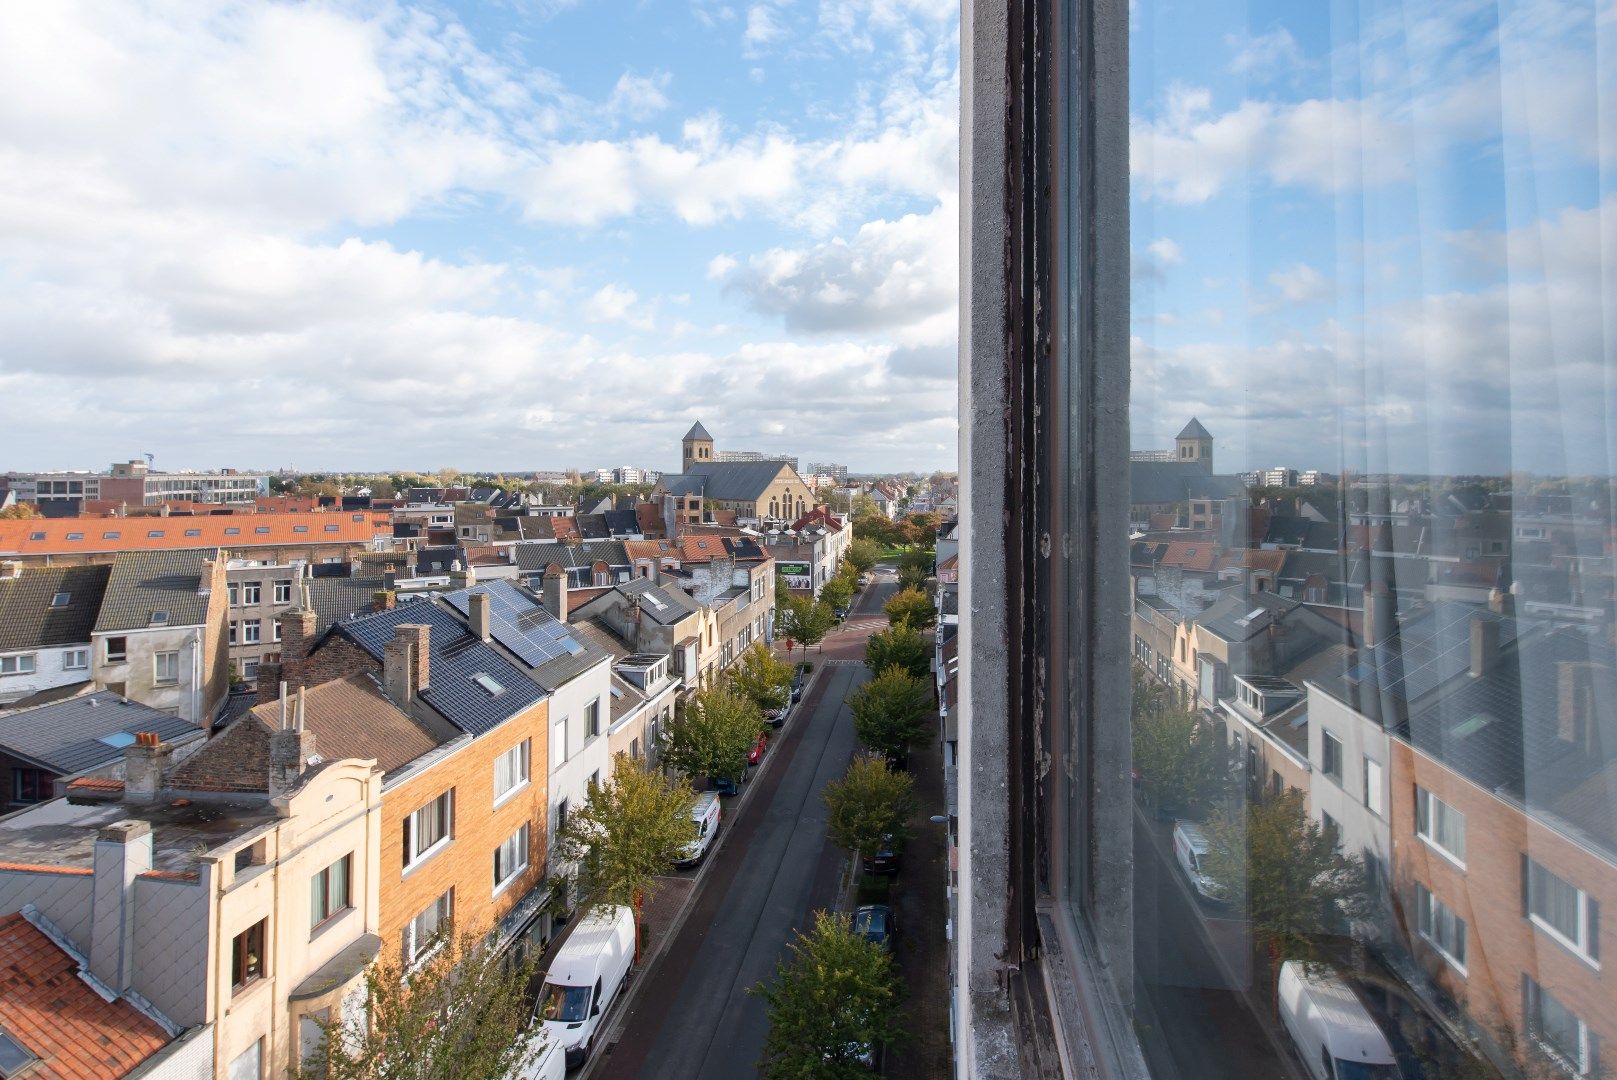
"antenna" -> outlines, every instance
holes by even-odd
[[[144,452],[143,456],[147,459],[148,465],[149,468],[153,466],[155,461],[155,455],[150,452]]]

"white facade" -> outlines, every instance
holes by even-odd
[[[554,690],[549,701],[550,744],[549,765],[549,835],[546,852],[554,852],[555,830],[566,814],[584,805],[592,778],[604,782],[609,775],[611,761],[609,741],[612,660],[603,654],[598,663]],[[552,873],[566,867],[558,867],[552,854]],[[594,732],[590,730],[592,704]]]
[[[207,687],[206,627],[196,625],[99,632],[93,635],[91,664],[96,686],[116,690],[126,697],[158,710],[170,712],[194,723],[205,726],[210,710]]]
[[[1386,896],[1390,863],[1390,739],[1384,729],[1313,683],[1307,683],[1310,777],[1309,815],[1319,822],[1327,815],[1340,831],[1342,853],[1363,856],[1371,881],[1370,896]],[[1326,745],[1332,739],[1332,766],[1340,759],[1340,779],[1326,771]]]
[[[0,708],[41,691],[79,683],[87,683],[91,677],[91,643],[87,641],[68,645],[40,647],[11,652],[0,652]]]

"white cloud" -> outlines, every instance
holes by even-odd
[[[666,109],[669,103],[666,92],[672,77],[666,72],[656,72],[649,76],[642,76],[626,71],[618,80],[608,101],[609,111],[637,120],[646,119]]]
[[[1143,252],[1134,252],[1131,261],[1131,273],[1137,279],[1160,279],[1168,267],[1180,265],[1183,261],[1183,254],[1179,245],[1170,238],[1159,238],[1147,244]]]
[[[737,265],[737,260],[731,256],[722,253],[712,258],[707,267],[706,276],[709,280],[722,281]]]
[[[1271,273],[1267,279],[1277,292],[1272,304],[1304,305],[1326,299],[1333,293],[1332,283],[1315,268],[1300,262],[1287,268]]]
[[[584,306],[584,314],[591,322],[619,322],[643,329],[650,329],[654,324],[654,315],[640,304],[640,298],[634,290],[609,283],[590,296]]]
[[[1255,74],[1271,78],[1300,66],[1305,62],[1301,49],[1292,34],[1285,27],[1278,27],[1270,32],[1256,36],[1232,35],[1226,37],[1226,43],[1235,51],[1230,63],[1230,70],[1238,74]]]
[[[763,3],[757,3],[748,8],[743,43],[749,52],[754,52],[782,38],[786,31],[779,14],[771,5]]]

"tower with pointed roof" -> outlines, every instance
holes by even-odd
[[[694,465],[710,463],[715,460],[714,449],[714,441],[700,421],[694,423],[682,440],[682,473],[690,473]]]
[[[1176,438],[1176,455],[1175,460],[1181,463],[1193,463],[1201,465],[1210,474],[1213,469],[1213,437],[1194,416]]]

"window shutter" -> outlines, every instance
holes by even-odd
[[[1587,953],[1591,960],[1599,962],[1599,938],[1600,934],[1599,917],[1599,901],[1592,896],[1586,896],[1587,914],[1587,930],[1588,934]]]
[[[1530,903],[1530,869],[1531,865],[1530,858],[1524,853],[1520,858],[1521,881],[1520,885],[1522,912],[1524,918],[1529,916],[1531,912]]]

